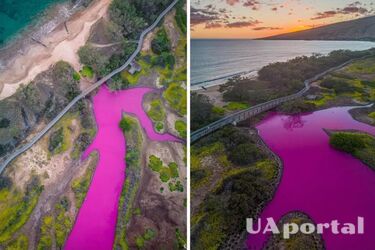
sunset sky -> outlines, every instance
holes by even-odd
[[[337,22],[375,15],[375,0],[364,0],[360,1],[346,0],[247,0],[191,0],[191,34],[193,38],[257,38],[284,33],[301,30]]]

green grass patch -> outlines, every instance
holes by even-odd
[[[37,248],[38,250],[51,249],[52,247],[52,236],[51,236],[53,228],[53,223],[54,218],[51,216],[45,216],[44,218],[43,216],[42,223],[40,229],[40,237]]]
[[[165,167],[162,167],[159,172],[160,176],[160,180],[165,183],[169,181],[171,177],[171,173],[169,168]]]
[[[141,76],[145,76],[149,74],[150,73],[151,65],[150,63],[143,59],[141,59],[136,62],[141,66],[141,70],[138,72],[133,73],[135,74],[130,74],[127,69],[121,72],[120,77],[123,82],[127,83],[132,86],[137,85]]]
[[[165,112],[162,101],[159,99],[153,99],[150,104],[150,108],[147,113],[150,118],[155,122],[164,120],[166,115]]]
[[[217,106],[213,106],[212,111],[213,113],[218,115],[223,116],[225,114],[226,110],[227,109]]]
[[[347,72],[351,73],[368,74],[374,74],[375,72],[375,59],[373,58],[369,58],[367,59],[361,60],[352,64],[347,67]]]
[[[28,220],[38,201],[40,195],[43,190],[43,187],[39,185],[39,182],[35,176],[32,180],[28,186],[27,191],[24,195],[20,190],[12,190],[5,188],[0,190],[0,244],[10,240],[14,233],[16,233]]]
[[[74,179],[71,185],[72,191],[74,192],[76,203],[76,208],[80,208],[83,202],[88,190],[94,171],[95,167],[97,163],[97,160],[95,160],[86,170],[86,171],[83,176]],[[96,159],[97,159],[98,156],[96,156]]]
[[[58,129],[52,132],[50,137],[49,140],[49,152],[53,155],[60,154],[65,152],[72,147],[71,137],[71,133],[70,126],[71,126],[73,121],[78,115],[78,113],[72,113],[70,112],[63,116],[63,118],[55,125]]]
[[[179,176],[178,165],[176,164],[178,163],[172,162],[168,164],[168,166],[170,170],[171,178],[178,178]]]
[[[224,106],[224,108],[230,111],[235,111],[242,110],[246,109],[250,107],[249,105],[245,103],[235,102],[229,102],[228,104]]]
[[[185,115],[186,113],[187,99],[187,95],[186,90],[176,83],[173,83],[169,85],[169,87],[165,90],[164,94],[164,98],[168,101],[169,105],[181,115]]]
[[[136,237],[136,244],[138,249],[140,249],[144,248],[144,247],[148,240],[149,241],[155,238],[156,234],[156,233],[153,229],[149,228],[148,230],[147,228],[143,235]]]
[[[150,167],[153,171],[158,172],[160,171],[163,166],[163,163],[160,158],[157,157],[153,155],[152,154],[149,158],[149,165],[148,163],[149,169]]]
[[[159,173],[160,180],[165,183],[166,183],[172,179],[176,180],[179,176],[179,172],[178,165],[174,162],[169,163],[167,167],[164,165],[161,159],[153,155],[150,155],[148,165],[150,169],[151,169],[155,172]]]
[[[175,129],[178,133],[180,137],[185,139],[187,136],[187,129],[186,124],[185,122],[181,120],[177,120],[175,123]]]
[[[375,138],[367,134],[351,132],[335,132],[330,135],[330,145],[334,148],[338,150],[343,151],[350,154],[359,159],[367,165],[374,169],[375,169]]]
[[[375,120],[375,112],[373,112],[368,115],[368,116],[373,119]]]
[[[73,79],[77,81],[80,81],[81,77],[79,73],[78,72],[74,72],[73,75]]]
[[[5,247],[5,250],[23,250],[28,249],[28,243],[29,241],[26,235],[22,234],[20,234],[16,239],[11,242],[10,243],[9,245]]]
[[[93,78],[94,74],[94,72],[92,68],[88,66],[85,65],[80,71],[81,72],[79,72],[82,77],[89,78],[89,79]]]

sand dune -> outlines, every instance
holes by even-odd
[[[85,44],[89,37],[91,28],[99,19],[106,15],[111,0],[96,0],[86,9],[73,15],[67,22],[68,34],[63,24],[60,25],[50,33],[42,39],[42,43],[48,46],[46,47],[36,43],[30,44],[23,54],[16,54],[7,61],[5,68],[0,74],[0,100],[13,95],[21,84],[27,84],[33,80],[38,74],[46,70],[57,62],[63,60],[69,62],[77,71],[81,68],[77,54],[78,49]]]

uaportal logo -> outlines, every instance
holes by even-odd
[[[295,223],[286,223],[282,225],[282,235],[284,239],[289,239],[291,235],[296,234],[300,232],[304,234],[312,234],[316,232],[318,234],[322,234],[326,230],[330,230],[332,234],[343,234],[345,235],[364,234],[364,217],[357,217],[357,223],[341,223],[337,220],[333,220],[329,223],[320,223],[316,224],[310,223],[303,223],[299,225]],[[251,218],[247,218],[246,228],[248,233],[253,234],[257,234],[261,233],[266,234],[270,232],[274,234],[279,234],[281,233],[275,222],[273,218],[267,218],[267,222],[263,228],[261,219],[258,219],[256,228],[254,228],[254,220]]]

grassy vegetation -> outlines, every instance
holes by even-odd
[[[330,142],[331,146],[338,150],[340,150],[350,154],[359,159],[367,165],[374,169],[375,169],[375,138],[369,135],[361,133],[347,132],[335,132],[330,135]]]
[[[29,241],[26,235],[22,234],[20,234],[16,239],[11,242],[10,243],[10,244],[5,247],[5,250],[23,250],[28,249],[28,243]]]
[[[224,116],[226,112],[226,109],[218,106],[213,106],[212,109],[212,113],[218,116]]]
[[[36,205],[38,201],[40,195],[43,190],[43,186],[41,186],[38,178],[33,176],[28,184],[25,191],[18,190],[9,186],[1,189],[0,192],[0,244],[9,241],[14,234],[26,223],[29,217]]]
[[[352,64],[348,67],[348,72],[350,73],[369,74],[374,74],[375,72],[375,59],[373,58],[367,58],[369,59],[362,60],[358,62],[356,62]]]
[[[160,55],[163,53],[167,53],[171,51],[171,44],[166,31],[163,26],[162,28],[159,29],[151,43],[151,48],[154,54]]]
[[[164,130],[164,124],[161,122],[156,122],[155,125],[155,130],[160,133],[162,133]]]
[[[175,129],[178,133],[181,138],[186,139],[187,133],[187,129],[186,124],[185,122],[181,120],[177,120],[175,123]]]
[[[133,208],[133,204],[139,185],[139,178],[141,169],[140,162],[140,155],[143,139],[140,124],[135,118],[125,115],[120,122],[120,126],[122,129],[127,142],[126,155],[125,161],[127,166],[126,171],[126,179],[122,191],[119,204],[119,213],[116,231],[115,247],[121,249],[129,249],[127,242],[126,227],[134,214],[135,216],[139,211]]]
[[[150,228],[146,230],[143,235],[138,236],[136,239],[136,244],[139,250],[144,248],[146,243],[151,240],[155,238],[156,234],[156,232],[152,229]]]
[[[177,163],[173,162],[169,163],[168,166],[165,166],[162,160],[156,156],[154,155],[150,155],[149,158],[148,164],[149,168],[153,170],[155,172],[159,173],[160,180],[165,183],[169,183],[168,184],[171,190],[172,188],[174,192],[176,190],[181,190],[181,182],[177,180],[179,177],[179,172]]]
[[[247,103],[235,102],[230,102],[224,106],[224,108],[230,111],[236,111],[246,109],[250,107]]]
[[[191,130],[194,131],[211,123],[212,122],[221,118],[225,112],[224,110],[216,108],[210,101],[208,97],[207,96],[195,93],[191,93]]]
[[[49,144],[48,148],[50,153],[53,155],[60,154],[65,152],[72,147],[72,143],[71,140],[72,136],[72,132],[70,128],[72,124],[74,119],[78,119],[79,115],[78,112],[73,113],[69,112],[56,124],[57,130],[53,131],[49,139]]]
[[[77,81],[80,81],[81,77],[81,75],[79,73],[75,72],[73,74],[73,79]]]
[[[187,17],[186,12],[183,7],[184,7],[184,5],[185,1],[179,1],[176,6],[176,12],[175,19],[178,26],[183,34],[186,34],[187,32]]]
[[[77,178],[73,180],[71,187],[73,192],[74,192],[76,202],[76,208],[80,208],[86,196],[94,171],[97,161],[93,161],[93,163],[89,165],[85,172],[82,176]]]
[[[373,112],[369,114],[369,117],[375,120],[375,112]]]
[[[150,108],[147,112],[148,116],[155,122],[160,122],[164,121],[166,115],[165,112],[162,101],[161,99],[153,99],[150,104]]]
[[[47,249],[51,249],[52,247],[52,238],[53,222],[53,217],[51,216],[46,216],[42,219],[42,223],[40,229],[40,237],[37,248],[39,250]]]
[[[177,244],[176,244],[178,249],[186,249],[186,243],[187,245],[186,241],[187,243],[186,237],[183,236],[181,232],[177,227],[176,229],[176,238]]]
[[[46,249],[51,249],[52,245],[53,238],[55,238],[56,245],[60,250],[62,248],[71,229],[73,224],[68,214],[68,209],[70,205],[66,197],[63,197],[55,206],[51,215],[47,215],[43,217],[41,226],[40,227],[40,237],[37,248],[41,250]]]
[[[62,151],[62,146],[64,138],[63,135],[63,127],[60,127],[60,128],[52,133],[49,139],[49,144],[48,148],[51,153],[57,153],[61,151]]]
[[[122,72],[121,73],[121,77],[122,81],[128,85],[134,86],[134,85],[138,84],[140,77],[148,75],[151,71],[151,67],[152,65],[143,58],[141,57],[137,62],[141,67],[141,71],[131,74],[126,70]]]
[[[92,68],[88,66],[85,65],[80,71],[79,73],[81,73],[79,74],[86,78],[90,78],[89,79],[93,78],[94,74],[94,72]]]
[[[173,83],[168,86],[164,93],[164,98],[168,101],[169,105],[181,115],[186,115],[187,95],[186,90],[179,85],[175,83]]]
[[[202,139],[192,146],[191,153],[191,180],[192,196],[193,200],[196,192],[202,195],[202,192],[207,192],[204,201],[200,204],[198,212],[192,215],[192,247],[198,249],[219,249],[230,234],[240,233],[244,227],[245,219],[253,216],[250,211],[254,211],[260,202],[267,199],[268,194],[272,192],[273,186],[271,182],[275,176],[277,171],[275,163],[266,157],[255,144],[246,132],[234,127],[226,127]],[[215,175],[211,174],[215,171]]]

